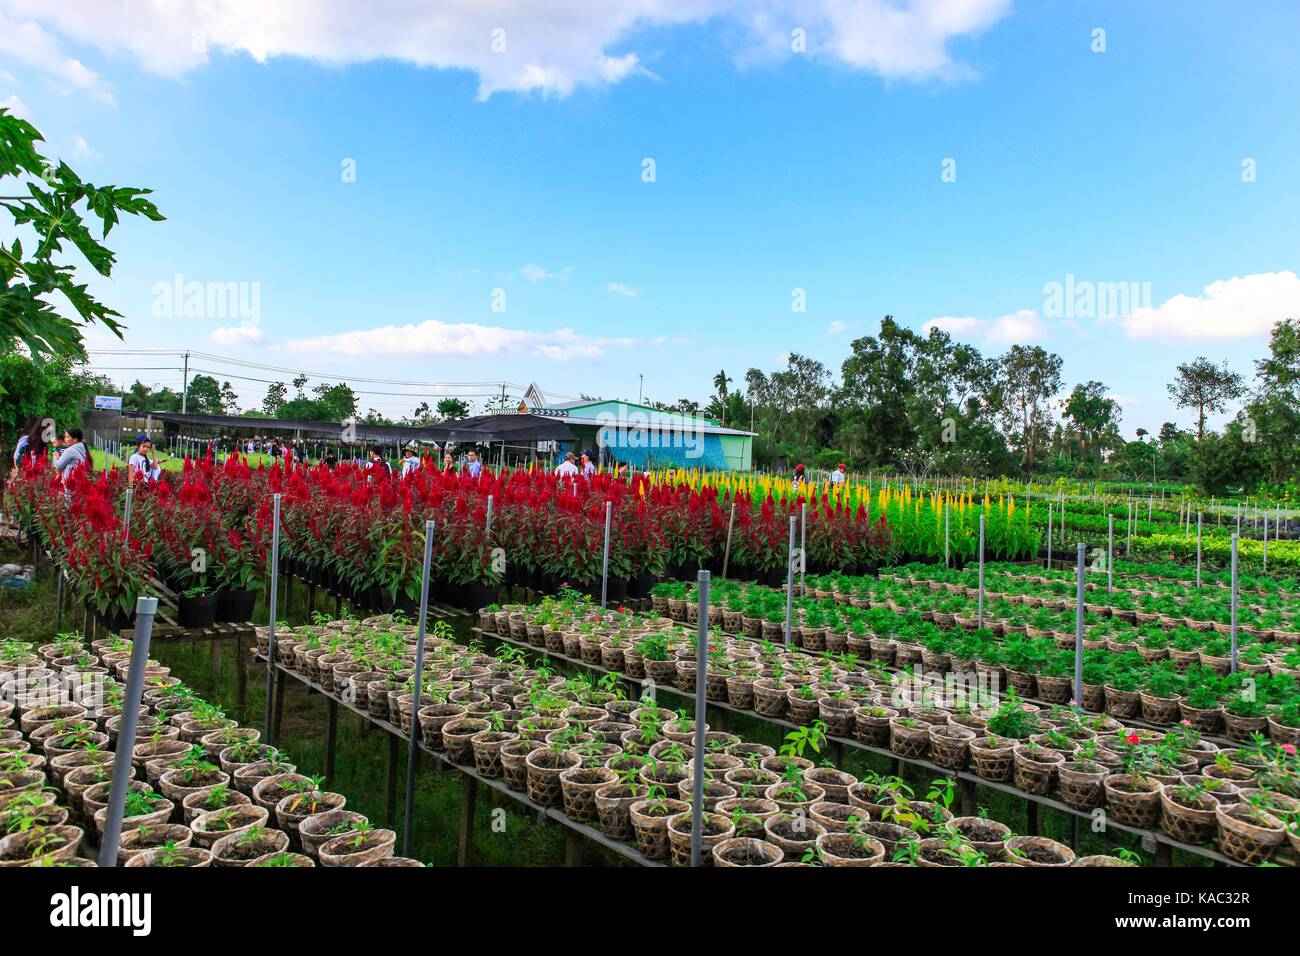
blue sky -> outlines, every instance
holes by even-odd
[[[1291,3],[1090,3],[945,0],[899,4],[712,0],[558,0],[544,17],[527,4],[447,2],[436,19],[418,4],[311,3],[175,5],[164,19],[139,2],[0,0],[0,102],[32,119],[55,153],[92,181],[153,186],[166,224],[126,223],[110,236],[121,265],[98,292],[127,318],[126,348],[188,349],[334,375],[448,383],[537,381],[548,394],[636,397],[641,372],[647,397],[706,399],[716,370],[774,369],[789,350],[814,355],[837,371],[853,337],[873,332],[887,312],[917,330],[934,321],[993,355],[1020,341],[1062,354],[1066,384],[1099,378],[1124,405],[1124,433],[1193,415],[1173,410],[1163,389],[1177,363],[1203,353],[1249,374],[1275,320],[1300,313],[1299,172],[1300,8]],[[1051,313],[1044,286],[1074,276],[1076,284],[1149,283],[1149,296],[1120,317]],[[179,274],[183,283],[243,283],[248,309],[241,315],[167,316],[161,304]],[[95,355],[113,377],[180,384],[175,358]],[[361,406],[402,415],[426,390],[369,384]],[[284,379],[285,375],[194,360],[226,377]],[[246,406],[258,403],[266,385],[230,378]],[[807,52],[791,51],[793,29],[805,30]],[[492,29],[504,29],[505,52],[491,52]],[[791,311],[794,289],[805,290],[806,312]]]

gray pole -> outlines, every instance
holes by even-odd
[[[977,626],[981,628],[984,626],[984,556],[985,534],[985,516],[982,510],[979,519],[979,545],[978,568],[978,593]]]
[[[60,565],[57,574],[56,597],[56,635],[62,632],[63,601],[64,587],[64,571]]]
[[[789,529],[789,546],[787,575],[785,629],[784,635],[786,648],[792,646],[792,613],[793,581],[796,521],[796,517],[791,514]]]
[[[1135,514],[1135,504],[1130,500],[1128,508],[1128,519],[1126,524],[1127,530],[1127,539],[1125,553],[1126,558],[1131,555],[1131,547],[1133,528],[1136,519]]]
[[[486,534],[490,535],[492,525],[494,498],[490,493],[487,498],[485,530]]]
[[[184,352],[184,370],[183,374],[182,403],[181,414],[187,414],[188,371],[189,352]]]
[[[276,621],[278,609],[278,584],[281,494],[277,493],[273,495],[273,531],[270,572],[271,574],[269,599],[270,611],[267,665],[264,740],[269,745],[274,745],[272,724],[274,689],[274,677],[276,650]]]
[[[413,698],[410,710],[410,727],[404,813],[403,840],[402,856],[410,856],[413,827],[413,794],[418,751],[418,739],[420,726],[418,716],[422,694],[422,671],[424,662],[426,627],[432,550],[435,522],[429,519],[425,524],[425,541],[419,618],[417,632],[417,647],[415,652]]]
[[[1053,503],[1049,503],[1049,517],[1047,533],[1047,562],[1046,567],[1049,571],[1051,567],[1052,548],[1053,544],[1052,536],[1053,528]]]
[[[1267,573],[1268,517],[1266,510],[1263,516],[1263,550],[1262,554],[1263,566],[1263,571]]]
[[[1196,587],[1201,588],[1202,564],[1202,512],[1198,511],[1196,566]]]
[[[127,486],[124,507],[124,519],[123,540],[129,540],[130,523],[133,494],[133,487]]]
[[[730,508],[730,515],[728,525],[728,529],[724,554],[724,560],[722,572],[722,576],[725,580],[727,576],[729,563],[729,556],[735,517],[735,502],[733,497]]]
[[[1113,588],[1113,515],[1108,513],[1108,536],[1107,559],[1107,570],[1108,574],[1107,585],[1107,593],[1111,592]]]
[[[950,525],[949,510],[947,502],[944,503],[944,545],[945,567],[947,569],[951,566],[950,557]]]
[[[1084,606],[1086,563],[1086,545],[1081,540],[1077,547],[1076,617],[1075,628],[1075,649],[1074,692],[1076,708],[1083,709],[1083,651],[1084,629]]]
[[[1238,661],[1238,555],[1239,537],[1236,533],[1231,536],[1231,568],[1230,623],[1230,667],[1232,672],[1237,671]]]
[[[99,867],[116,867],[126,796],[145,674],[149,653],[153,622],[157,607],[157,598],[141,596],[137,598],[135,627],[121,716],[103,838],[101,842]]]
[[[605,501],[605,518],[601,600],[602,609],[607,606],[607,592],[609,565],[612,501]]]
[[[710,572],[706,570],[699,570],[697,576],[699,595],[699,607],[697,641],[697,665],[695,697],[694,752],[692,811],[691,867],[701,866],[703,797],[705,770],[705,727],[706,705],[707,655],[709,632],[708,619]]]
[[[806,574],[806,538],[807,504],[805,499],[801,506],[800,531],[800,549],[801,555],[804,555],[800,563],[800,595],[804,596],[806,592],[806,586],[805,582]]]

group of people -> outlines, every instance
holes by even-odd
[[[833,485],[843,484],[846,480],[847,476],[847,465],[844,463],[839,463],[835,470],[831,471],[828,478],[829,483]],[[805,464],[799,463],[795,468],[790,482],[797,487],[805,483],[806,479]]]
[[[579,475],[589,478],[595,475],[598,469],[590,452],[584,450],[581,454],[580,463],[577,455],[572,451],[566,452],[563,460],[555,469],[555,475],[562,477],[573,477]]]
[[[55,430],[53,419],[31,418],[23,426],[13,453],[13,465],[16,472],[25,464],[50,457],[52,466],[63,477],[65,484],[77,466],[89,461],[90,457],[85,445],[82,431],[75,427],[66,428],[61,435]]]

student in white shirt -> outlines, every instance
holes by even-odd
[[[577,476],[580,472],[576,462],[576,456],[572,451],[566,452],[564,461],[555,469],[555,475],[565,477]]]
[[[421,466],[420,460],[414,449],[410,447],[406,447],[403,452],[403,456],[401,472],[401,477],[404,478],[418,470]]]
[[[157,482],[161,476],[161,469],[150,456],[154,448],[152,441],[144,434],[137,436],[137,445],[135,453],[130,457],[128,464],[128,478],[130,482],[139,481],[144,483]]]
[[[830,473],[829,480],[831,484],[843,484],[846,479],[846,464],[840,463],[835,470]]]

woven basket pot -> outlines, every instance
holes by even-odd
[[[685,812],[690,809],[689,805],[680,800],[664,799],[653,801],[642,799],[629,806],[629,814],[638,849],[647,859],[658,860],[668,858],[669,852],[668,821],[670,817]]]
[[[668,821],[668,833],[671,863],[675,866],[689,867],[691,862],[693,815],[688,811],[670,817]],[[700,866],[709,866],[713,864],[712,850],[714,846],[735,836],[735,828],[725,815],[705,811],[701,821],[701,847]]]
[[[956,818],[951,823],[952,827],[964,837],[969,845],[983,854],[991,861],[1002,860],[1005,854],[1005,843],[1013,834],[1010,828],[1000,822],[974,816]]]
[[[1107,813],[1118,823],[1142,829],[1153,829],[1159,821],[1161,811],[1160,796],[1160,783],[1150,778],[1143,778],[1127,774],[1110,774],[1103,782],[1106,798]]]
[[[1045,795],[1055,791],[1058,767],[1064,762],[1064,756],[1057,751],[1041,748],[1031,753],[1025,746],[1019,746],[1014,750],[1014,783],[1017,788],[1029,794]]]
[[[1112,771],[1103,765],[1074,762],[1068,762],[1060,766],[1057,771],[1058,788],[1063,801],[1069,806],[1077,810],[1092,810],[1105,804],[1106,795],[1103,785],[1104,778]]]
[[[269,815],[264,808],[248,804],[232,806],[226,809],[211,811],[196,816],[189,825],[192,835],[192,844],[209,849],[217,840],[229,835],[242,833],[254,826],[266,826]],[[226,829],[209,829],[214,825],[223,825]]]
[[[1014,742],[1004,741],[993,747],[987,746],[987,737],[978,737],[969,742],[971,762],[976,772],[981,778],[995,782],[1005,782],[1011,779],[1014,768]]]
[[[544,806],[557,807],[562,804],[563,798],[560,777],[565,770],[575,767],[580,763],[579,755],[572,752],[556,752],[543,748],[532,751],[525,760],[527,792],[530,799]]]
[[[784,853],[778,846],[767,841],[750,837],[734,837],[715,844],[711,853],[713,865],[719,867],[769,867],[779,865],[784,860]]]
[[[904,718],[896,717],[890,720],[890,739],[889,744],[891,751],[905,758],[914,759],[924,759],[929,755],[930,745],[929,724],[919,720],[914,727],[900,723]]]
[[[764,821],[765,839],[781,848],[785,855],[786,860],[801,860],[806,852],[815,847],[817,840],[827,833],[826,829],[809,817],[792,815],[788,813],[777,813]]]
[[[765,821],[781,812],[778,804],[764,798],[733,797],[718,802],[715,811],[728,817],[735,827],[737,837],[751,837],[762,840],[766,838]],[[814,811],[812,816],[817,819]]]
[[[1006,841],[1006,849],[1008,860],[1020,866],[1035,867],[1060,867],[1072,865],[1076,857],[1074,851],[1065,845],[1041,836],[1013,836]]]
[[[323,844],[339,835],[330,831],[342,824],[352,825],[369,822],[367,817],[357,812],[344,809],[338,809],[308,816],[299,826],[299,839],[303,853],[314,858]]]
[[[1157,697],[1144,692],[1139,694],[1141,709],[1142,719],[1150,723],[1160,725],[1170,725],[1179,719],[1179,701],[1177,697],[1169,698]]]
[[[893,718],[898,716],[898,711],[891,708],[881,708],[885,712],[879,715],[868,712],[873,708],[865,707],[859,707],[855,712],[855,735],[860,742],[875,747],[887,747],[890,739],[890,722]]]
[[[327,867],[356,867],[392,855],[397,833],[391,830],[380,829],[370,831],[364,834],[345,834],[334,837],[320,846],[318,854],[321,865]]]
[[[816,846],[823,864],[827,866],[848,867],[853,866],[862,867],[878,865],[884,861],[886,850],[884,844],[876,838],[863,833],[837,832],[827,832],[817,839]]]
[[[1245,804],[1217,805],[1215,811],[1219,827],[1219,849],[1224,855],[1247,865],[1255,865],[1269,860],[1286,838],[1286,831],[1281,820],[1267,813],[1252,808]]]
[[[1209,843],[1214,839],[1218,828],[1216,809],[1220,802],[1212,795],[1207,793],[1199,795],[1199,807],[1188,807],[1176,800],[1177,786],[1163,785],[1160,792],[1161,810],[1161,829],[1175,840],[1194,845]]]
[[[970,742],[977,736],[973,730],[950,724],[945,726],[931,725],[929,729],[931,758],[937,764],[950,770],[964,770],[969,760]]]

